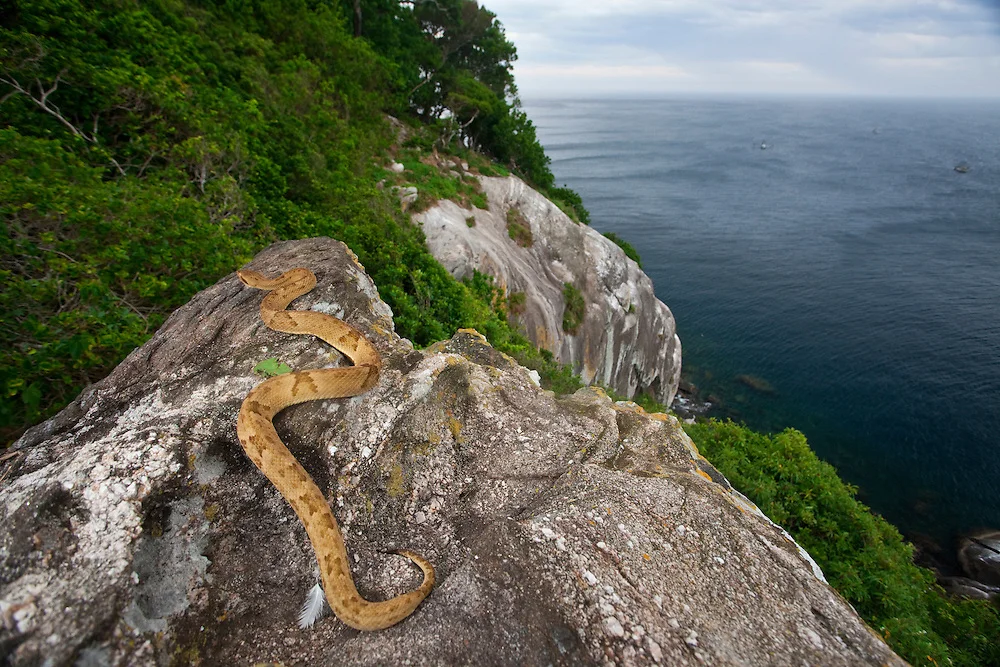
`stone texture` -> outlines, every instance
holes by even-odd
[[[958,557],[964,571],[972,579],[991,587],[1000,587],[1000,531],[992,530],[975,534],[963,539],[959,548]]]
[[[323,664],[382,665],[768,664],[811,665],[903,664],[822,580],[811,560],[703,460],[672,417],[646,414],[632,403],[615,403],[591,388],[560,398],[539,389],[526,371],[470,331],[419,352],[393,333],[391,313],[345,246],[324,238],[278,244],[261,253],[250,266],[269,275],[304,265],[318,273],[318,287],[293,305],[344,317],[367,333],[386,359],[379,386],[359,398],[301,404],[277,416],[277,430],[329,498],[343,529],[360,591],[378,600],[415,587],[421,575],[390,549],[413,548],[436,564],[439,584],[414,615],[382,633],[358,633],[329,615],[307,630],[297,628],[297,611],[318,577],[313,551],[293,511],[245,456],[235,437],[235,417],[244,395],[261,380],[251,370],[272,355],[296,368],[340,365],[341,356],[313,338],[272,332],[258,318],[261,292],[244,288],[230,275],[180,308],[151,340],[57,416],[25,434],[0,489],[0,652],[10,665]]]
[[[522,292],[527,296],[524,310],[514,318],[533,342],[551,351],[560,362],[570,365],[588,383],[596,381],[632,398],[638,390],[649,392],[660,402],[669,406],[677,389],[681,367],[681,348],[673,316],[667,306],[656,298],[651,280],[618,246],[589,227],[573,222],[555,205],[515,176],[505,178],[479,177],[488,199],[490,210],[464,209],[447,199],[412,218],[422,224],[430,251],[456,278],[471,276],[474,269],[493,276],[508,293]],[[563,287],[569,281],[581,291],[587,304],[585,320],[574,336],[562,329],[564,306]],[[529,224],[534,241],[530,247],[520,247],[507,233],[507,213],[515,208]],[[475,217],[475,226],[467,224],[468,217]]]

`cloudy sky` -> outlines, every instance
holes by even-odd
[[[1000,0],[479,0],[496,14],[519,51],[514,73],[523,98],[628,94],[654,95],[674,92],[787,93],[1000,97]]]

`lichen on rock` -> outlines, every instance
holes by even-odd
[[[244,395],[260,380],[252,370],[263,359],[276,355],[295,369],[341,365],[341,357],[312,338],[268,330],[259,320],[260,294],[228,276],[177,311],[150,341],[53,419],[31,430],[14,446],[23,454],[0,488],[0,650],[11,665],[256,664],[670,664],[903,664],[814,571],[814,567],[780,528],[770,523],[702,458],[672,416],[650,414],[589,387],[566,397],[541,390],[528,371],[469,330],[420,352],[392,331],[391,314],[347,247],[325,238],[275,244],[249,265],[269,276],[300,265],[315,271],[320,283],[292,307],[341,313],[378,347],[386,363],[378,386],[348,400],[309,402],[286,410],[275,419],[278,432],[325,493],[341,525],[359,590],[369,599],[384,599],[415,587],[421,576],[395,549],[414,549],[438,569],[437,587],[411,617],[385,631],[359,634],[328,615],[306,630],[298,627],[299,608],[318,577],[313,549],[291,508],[245,456],[236,438],[235,418]]]

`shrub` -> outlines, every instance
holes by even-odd
[[[526,294],[523,292],[513,292],[508,295],[507,304],[509,312],[515,315],[519,315],[523,313],[525,309],[526,299]]]
[[[529,222],[525,218],[518,208],[512,206],[507,212],[506,218],[508,235],[518,245],[522,247],[530,247],[533,243],[533,238]]]
[[[582,293],[571,283],[568,282],[564,284],[563,294],[564,300],[564,311],[562,325],[563,330],[567,333],[575,335],[585,316],[585,311],[586,305]]]

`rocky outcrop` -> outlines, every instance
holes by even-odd
[[[1000,587],[1000,531],[993,530],[978,533],[963,539],[960,545],[958,556],[960,564],[967,575],[972,579],[993,588]]]
[[[465,209],[446,199],[412,219],[422,224],[430,252],[456,277],[472,276],[474,269],[490,275],[510,294],[524,294],[524,302],[511,309],[520,327],[536,345],[552,351],[558,361],[572,366],[586,383],[598,382],[632,398],[636,391],[646,391],[668,406],[676,393],[681,367],[681,348],[673,317],[668,307],[656,298],[651,280],[617,245],[589,227],[573,222],[554,204],[514,176],[505,178],[479,177],[489,202],[489,210]],[[587,308],[582,322],[573,334],[564,330],[565,286],[568,282],[581,293]],[[507,226],[526,225],[531,233],[512,238]]]
[[[308,402],[282,412],[276,429],[328,497],[343,530],[360,591],[375,600],[415,587],[421,574],[391,549],[415,549],[433,562],[439,575],[435,589],[411,617],[384,632],[358,633],[329,615],[310,629],[298,629],[296,614],[318,575],[312,548],[290,507],[245,456],[236,439],[235,420],[243,396],[261,380],[251,369],[273,356],[295,368],[341,365],[340,355],[312,337],[283,334],[264,327],[257,310],[262,296],[229,276],[175,312],[155,336],[56,417],[28,432],[0,470],[0,652],[11,665],[296,664],[418,665],[705,664],[903,664],[824,581],[803,551],[741,496],[699,455],[671,416],[650,415],[589,388],[562,398],[540,390],[525,370],[470,331],[420,352],[393,333],[391,314],[357,261],[343,245],[323,238],[273,245],[250,264],[268,276],[301,265],[315,270],[320,284],[293,305],[343,317],[362,329],[384,355],[385,369],[375,389],[349,400]]]

